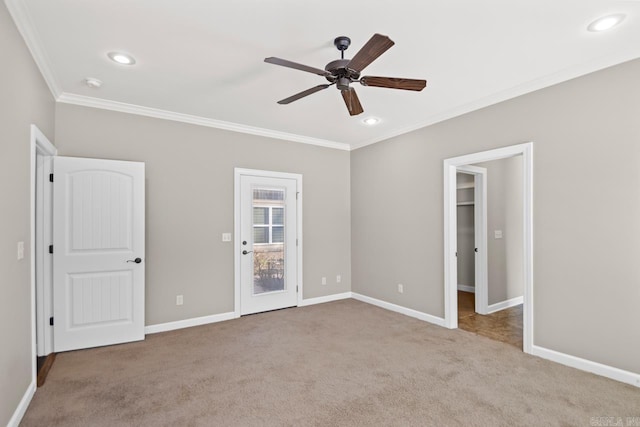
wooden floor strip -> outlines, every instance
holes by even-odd
[[[522,349],[523,341],[523,306],[520,305],[506,309],[487,315],[481,315],[475,312],[475,295],[472,293],[458,291],[458,316],[459,328],[471,332],[499,341],[509,344]]]
[[[41,387],[45,382],[47,376],[52,366],[56,356],[56,353],[50,353],[46,358],[41,368],[39,369],[37,377],[37,387]]]

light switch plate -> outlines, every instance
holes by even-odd
[[[225,242],[231,242],[231,233],[222,233],[222,241]]]
[[[22,260],[24,257],[24,243],[25,242],[21,241],[17,243],[17,258],[18,260]]]
[[[502,230],[495,230],[494,233],[495,239],[501,239],[503,237],[503,233]]]

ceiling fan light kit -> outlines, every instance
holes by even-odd
[[[364,111],[354,88],[349,85],[357,81],[364,86],[368,86],[397,89],[416,91],[420,91],[426,87],[426,80],[385,77],[366,76],[360,77],[362,71],[376,59],[394,45],[393,41],[387,36],[376,33],[351,59],[344,59],[344,52],[351,44],[350,38],[345,36],[335,37],[334,44],[341,53],[341,59],[335,60],[328,63],[323,70],[274,57],[265,58],[265,62],[308,72],[325,77],[329,83],[316,86],[279,101],[278,104],[288,104],[295,101],[329,87],[335,84],[337,89],[341,91],[342,96],[350,115],[354,116],[360,114]]]

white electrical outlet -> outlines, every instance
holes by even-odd
[[[398,291],[399,293],[403,293],[403,284],[398,284]]]
[[[326,277],[322,277],[321,282],[322,285],[326,285],[327,284],[327,280]]]
[[[231,233],[222,233],[222,242],[231,242]]]
[[[24,243],[25,242],[21,241],[17,243],[17,258],[18,260],[22,260],[24,257]]]
[[[337,275],[336,278],[336,283],[341,283],[341,275]]]
[[[183,305],[183,295],[177,295],[176,298],[176,305],[179,306]]]

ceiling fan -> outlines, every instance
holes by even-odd
[[[335,60],[327,64],[324,70],[273,57],[265,58],[265,62],[312,73],[325,77],[330,83],[316,86],[279,101],[278,104],[288,104],[329,87],[335,84],[341,92],[350,116],[358,115],[364,111],[354,88],[350,87],[351,83],[358,82],[365,86],[369,86],[407,90],[420,91],[426,86],[426,80],[385,77],[366,76],[360,77],[361,71],[395,44],[389,37],[376,33],[371,38],[355,55],[352,59],[344,59],[344,52],[351,44],[350,38],[343,36],[338,37],[334,40],[334,44],[341,53],[341,59]]]

